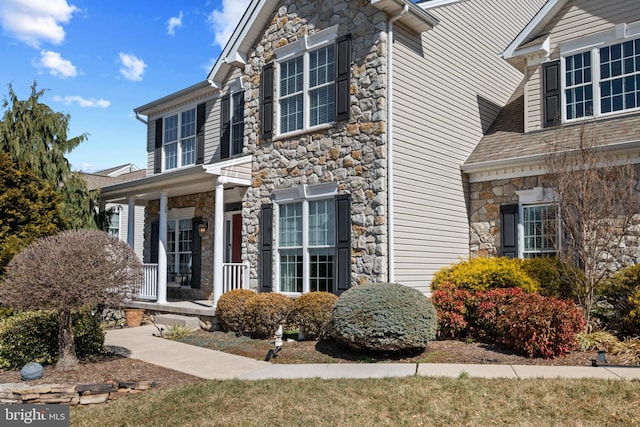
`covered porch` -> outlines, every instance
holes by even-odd
[[[180,299],[191,302],[205,300],[210,301],[209,312],[223,293],[236,288],[249,288],[250,266],[241,253],[242,229],[241,201],[251,181],[251,156],[244,156],[206,165],[196,165],[102,188],[101,203],[126,203],[131,213],[137,205],[145,206],[145,223],[137,223],[134,215],[130,214],[126,220],[128,236],[134,236],[137,227],[144,227],[144,280],[137,285],[136,300],[132,305],[146,304],[165,305]],[[134,243],[131,238],[128,242],[132,247]]]

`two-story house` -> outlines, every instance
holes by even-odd
[[[511,66],[498,55],[542,7],[544,0],[433,0],[416,3],[406,0],[253,0],[205,81],[134,109],[148,124],[146,178],[103,188],[104,201],[145,205],[145,261],[157,264],[157,301],[166,302],[168,283],[192,290],[192,298],[217,298],[227,290],[241,285],[261,292],[274,291],[294,296],[314,290],[339,293],[352,286],[384,281],[400,282],[426,292],[435,270],[469,256],[469,231],[466,176],[459,170],[522,80],[522,71]]]
[[[503,58],[524,74],[525,78],[492,126],[463,165],[462,170],[468,177],[471,256],[501,255],[524,258],[553,253],[559,241],[557,200],[545,195],[544,188],[550,186],[545,160],[559,135],[565,142],[567,151],[577,147],[585,125],[597,131],[599,139],[590,143],[604,145],[619,162],[640,163],[640,2],[619,0],[603,2],[596,0],[549,0],[502,54]],[[635,236],[640,238],[640,229],[636,226]],[[637,250],[636,262],[640,262],[640,249]]]

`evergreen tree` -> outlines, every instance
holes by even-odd
[[[0,278],[5,267],[14,255],[18,253],[29,244],[38,238],[55,234],[60,231],[66,229],[67,225],[62,216],[60,209],[60,197],[48,183],[44,182],[39,178],[27,167],[20,167],[5,153],[0,153]]]
[[[95,227],[92,205],[96,204],[97,194],[89,192],[84,181],[78,174],[71,171],[70,165],[65,156],[87,138],[86,134],[68,138],[68,128],[70,116],[55,111],[39,101],[45,91],[37,89],[35,81],[31,88],[31,96],[25,100],[19,100],[11,84],[9,86],[9,96],[3,100],[2,107],[3,113],[0,122],[0,152],[8,153],[12,159],[22,162],[41,179],[51,185],[61,197],[61,205],[62,213],[69,227],[74,229]]]

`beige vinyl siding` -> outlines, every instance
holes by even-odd
[[[542,117],[543,113],[542,108],[542,66],[534,66],[528,68],[528,79],[525,88],[525,109],[526,113],[525,122],[525,132],[542,129]]]
[[[395,281],[427,292],[434,273],[441,268],[469,256],[469,235],[464,184],[460,167],[497,115],[524,76],[498,56],[544,4],[544,0],[467,0],[429,10],[441,21],[439,25],[421,37],[396,27],[394,50],[394,142],[394,176]]]
[[[555,60],[560,58],[560,44],[568,41],[611,29],[617,24],[633,22],[640,20],[640,1],[619,0],[615,1],[590,0],[586,1],[570,1],[539,34],[550,34],[550,59]],[[541,129],[543,112],[541,106],[542,83],[541,76],[542,66],[537,66],[529,69],[531,76],[527,86],[526,121],[527,125],[525,131],[531,131]]]
[[[225,87],[217,97],[207,105],[207,118],[205,128],[205,163],[213,163],[221,160],[220,140],[221,112],[221,100],[225,95],[229,93],[229,86],[237,81],[238,77],[242,77],[242,70],[238,68],[234,68],[226,81]]]

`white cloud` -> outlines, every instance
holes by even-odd
[[[63,97],[57,96],[53,96],[54,101],[63,103],[65,105],[70,105],[75,102],[82,108],[88,108],[92,107],[99,108],[108,108],[110,105],[110,101],[102,99],[97,99],[91,98],[87,99],[80,96],[67,96]]]
[[[145,70],[147,66],[144,61],[131,54],[126,54],[121,52],[119,55],[121,64],[120,73],[127,79],[133,81],[141,81]]]
[[[7,34],[37,49],[44,42],[59,44],[63,42],[65,37],[65,32],[62,25],[68,23],[72,17],[73,13],[78,11],[77,7],[69,4],[64,0],[1,0],[0,5],[0,23]]]
[[[175,28],[178,28],[182,26],[182,23],[183,13],[181,10],[178,17],[172,17],[168,20],[167,25],[167,34],[173,36],[175,33]]]
[[[235,29],[239,21],[246,9],[249,3],[249,0],[222,0],[222,10],[214,9],[208,17],[208,21],[211,25],[214,33],[214,42],[223,49],[232,33]]]
[[[40,51],[40,60],[34,63],[35,66],[48,69],[49,73],[53,76],[63,78],[76,77],[78,73],[75,67],[70,60],[63,59],[59,53],[51,51]]]

